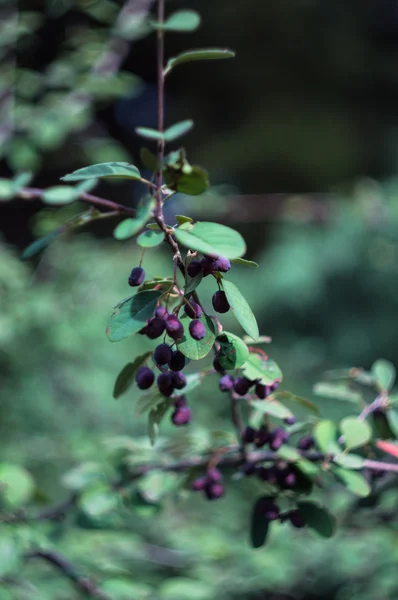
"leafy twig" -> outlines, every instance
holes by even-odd
[[[99,197],[86,192],[81,192],[78,199],[94,206],[108,209],[119,213],[131,215],[135,215],[135,209],[121,205],[112,201]],[[26,200],[43,199],[44,192],[46,191],[38,188],[23,188],[18,191],[17,196]]]

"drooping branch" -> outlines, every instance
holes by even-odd
[[[117,213],[129,215],[135,215],[135,209],[128,207],[86,192],[81,192],[78,199],[91,205],[100,208],[105,208],[109,210],[114,211]],[[23,188],[17,192],[17,196],[25,200],[43,199],[45,190],[37,188]]]

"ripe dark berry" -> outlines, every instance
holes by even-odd
[[[213,483],[215,484],[208,484],[205,489],[205,492],[206,496],[209,500],[213,500],[221,498],[224,494],[225,491],[224,486],[218,483]]]
[[[202,265],[200,260],[194,259],[194,261],[193,259],[189,265],[188,264],[187,271],[188,275],[193,278],[200,274],[202,271]]]
[[[268,429],[265,425],[262,425],[259,429],[255,434],[255,437],[254,441],[255,445],[259,448],[264,446],[270,439],[270,433]]]
[[[223,476],[220,470],[216,468],[212,468],[207,471],[207,479],[209,483],[219,483],[223,480]]]
[[[164,343],[157,346],[154,352],[153,357],[155,361],[158,365],[165,365],[169,363],[172,357],[172,352],[171,347],[167,344]]]
[[[280,513],[279,507],[277,506],[272,498],[264,497],[258,504],[258,509],[259,513],[264,515],[267,519],[271,521],[277,519]]]
[[[291,472],[287,474],[284,480],[284,485],[289,488],[293,488],[296,484],[297,482],[297,478],[295,473],[293,472]]]
[[[292,525],[296,528],[301,528],[305,527],[305,521],[299,509],[298,509],[291,511],[288,515],[290,521]]]
[[[159,306],[155,311],[155,317],[161,318],[165,320],[167,320],[169,314],[168,313],[167,309],[163,306]]]
[[[275,381],[274,381],[272,385],[270,386],[270,390],[271,394],[274,390],[275,392],[279,385],[279,382]]]
[[[256,431],[253,427],[249,426],[247,426],[244,431],[242,437],[242,441],[245,443],[253,443],[257,432]]]
[[[257,463],[251,462],[246,462],[243,467],[243,471],[245,475],[249,476],[255,474],[257,469],[256,464]]]
[[[172,422],[175,426],[180,426],[187,425],[191,420],[191,409],[187,406],[183,406],[185,407],[178,408],[174,411],[171,418]]]
[[[175,408],[179,408],[187,406],[187,400],[185,396],[180,396],[174,399],[174,406]]]
[[[171,396],[174,390],[173,380],[171,374],[167,373],[162,373],[158,376],[157,381],[157,383],[159,390],[161,394],[167,397]]]
[[[243,396],[247,394],[252,384],[251,381],[244,377],[242,377],[235,380],[233,386],[235,391],[238,395]]]
[[[203,313],[203,311],[200,305],[195,302],[191,300],[190,299],[189,304],[185,304],[184,309],[185,314],[191,319],[200,318]]]
[[[205,337],[206,333],[206,329],[203,323],[199,319],[195,319],[190,322],[189,327],[189,331],[192,338],[197,341],[201,340]]]
[[[275,428],[270,434],[270,438],[269,445],[270,443],[270,448],[275,451],[279,449],[287,440],[289,436],[286,431],[282,428]]]
[[[178,318],[174,315],[170,315],[165,323],[166,330],[168,334],[172,339],[176,340],[181,338],[184,334],[184,329],[182,324]]]
[[[186,362],[185,357],[180,351],[177,350],[172,353],[171,359],[169,362],[169,366],[171,370],[176,372],[181,371],[184,367]]]
[[[218,290],[220,291],[215,292],[212,298],[212,304],[215,311],[219,313],[225,313],[229,311],[230,307],[225,292],[221,290]]]
[[[231,268],[231,264],[229,260],[225,258],[219,257],[214,261],[214,269],[215,271],[219,271],[224,273],[228,272]]]
[[[214,358],[213,363],[213,367],[215,370],[216,371],[220,373],[224,373],[225,369],[224,370],[220,364],[218,353]]]
[[[136,381],[139,388],[143,390],[149,389],[152,385],[154,381],[155,377],[154,373],[149,367],[143,366],[137,370],[136,377]]]
[[[227,392],[232,390],[234,382],[231,376],[227,374],[222,377],[219,381],[219,387],[222,392]]]
[[[302,438],[301,438],[298,443],[297,445],[298,449],[305,451],[308,450],[313,447],[315,443],[314,439],[310,436],[306,436]]]
[[[266,399],[270,392],[269,386],[266,386],[260,383],[257,383],[255,387],[255,392],[258,398],[263,400]]]
[[[139,267],[135,267],[131,272],[131,273],[128,280],[129,285],[133,287],[138,286],[142,284],[145,278],[145,272],[143,268]]]
[[[211,257],[204,257],[201,262],[202,270],[203,268],[203,273],[204,277],[214,273],[216,271],[215,266],[215,259]]]
[[[204,476],[196,479],[192,482],[192,486],[191,486],[193,491],[202,491],[205,489],[208,482],[207,483],[207,478]]]
[[[165,322],[162,318],[155,317],[149,321],[146,327],[146,335],[151,339],[155,339],[159,337],[164,333],[165,329]]]
[[[182,372],[174,372],[170,375],[172,375],[172,379],[175,390],[176,389],[180,390],[184,388],[187,384],[187,380],[185,376]]]
[[[291,417],[287,417],[289,418],[284,419],[284,423],[287,425],[294,425],[297,421],[297,419],[293,416]]]

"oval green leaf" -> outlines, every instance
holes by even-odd
[[[259,400],[255,400],[250,403],[251,407],[255,410],[263,414],[265,414],[281,419],[289,418],[293,416],[293,414],[288,408],[278,401],[272,399],[268,399],[263,401]]]
[[[208,255],[217,257],[221,256],[229,259],[238,258],[246,252],[246,245],[242,236],[234,230],[226,226],[210,222],[198,222],[192,227],[190,231],[185,231],[178,228],[174,231],[177,241],[186,247]]]
[[[264,360],[258,353],[250,353],[249,358],[243,366],[242,368],[242,372],[244,376],[251,380],[258,380],[263,385],[270,385],[276,381],[282,381],[282,372],[276,363],[270,359]]]
[[[182,316],[180,320],[184,327],[184,336],[179,340],[177,342],[178,349],[188,358],[194,360],[198,360],[205,357],[211,350],[215,340],[215,330],[213,322],[208,316],[203,314],[200,320],[205,326],[206,330],[205,337],[201,340],[197,341],[192,338],[189,332],[189,326],[191,319],[185,315]]]
[[[193,120],[188,119],[175,124],[167,129],[164,133],[164,138],[166,142],[170,142],[175,140],[184,135],[191,130],[194,124]]]
[[[140,234],[137,239],[137,244],[144,248],[148,248],[155,247],[161,244],[164,240],[164,236],[163,232],[160,232],[151,230],[147,230]]]
[[[115,307],[114,311],[110,318],[107,328],[107,335],[110,341],[115,342],[126,338],[136,333],[146,325],[146,321],[151,317],[155,309],[158,299],[162,292],[153,290],[154,291],[146,291],[137,293],[136,295],[125,300]]]
[[[44,191],[42,197],[44,203],[51,205],[62,205],[74,202],[79,198],[80,192],[75,187],[69,186],[55,186]]]
[[[143,127],[138,127],[134,130],[138,135],[146,139],[161,141],[164,139],[164,134],[157,130],[151,128]]]
[[[237,336],[228,332],[224,332],[216,338],[218,343],[220,344],[219,361],[222,368],[226,370],[233,370],[240,367],[245,363],[249,356],[249,350],[245,343]]]
[[[22,260],[27,260],[37,255],[43,250],[59,235],[65,230],[65,227],[61,227],[43,237],[33,242],[23,251],[22,256]]]
[[[230,261],[234,264],[235,264],[248,268],[257,268],[259,267],[258,263],[241,258],[237,258]]]
[[[255,340],[259,338],[259,331],[256,319],[249,305],[237,287],[229,281],[223,280],[222,285],[234,315],[247,334]]]
[[[16,189],[15,184],[12,180],[9,180],[5,178],[0,178],[0,202],[4,202],[10,200],[14,197],[16,193]]]
[[[320,382],[314,386],[313,391],[316,395],[323,397],[330,398],[337,400],[351,402],[356,404],[363,401],[363,397],[361,393],[353,389],[348,385],[342,383]]]
[[[137,357],[132,363],[128,363],[122,370],[117,377],[114,387],[113,393],[113,397],[116,399],[120,397],[123,394],[133,385],[135,376],[138,369],[147,359],[153,352],[149,352]]]
[[[99,486],[85,491],[78,499],[78,506],[85,514],[92,518],[99,518],[115,509],[118,503],[118,497],[115,491],[111,490],[106,486]]]
[[[217,48],[205,48],[203,49],[193,50],[184,52],[177,56],[170,59],[167,64],[166,74],[170,72],[174,67],[181,64],[194,61],[211,60],[226,59],[235,57],[235,52],[227,49]]]
[[[208,175],[206,171],[200,167],[196,166],[192,166],[189,170],[189,172],[185,172],[179,173],[176,184],[171,188],[181,193],[188,195],[199,195],[203,193],[208,189],[209,185]]]
[[[364,465],[364,459],[360,456],[356,454],[352,454],[341,454],[334,456],[334,462],[340,466],[349,469],[357,470],[358,469],[362,469]]]
[[[345,417],[340,423],[340,429],[344,437],[344,441],[346,448],[350,449],[362,446],[369,442],[372,436],[372,430],[369,424],[365,421],[361,421],[354,417]]]
[[[33,495],[35,488],[35,484],[33,479],[29,472],[20,466],[8,463],[0,463],[0,479],[1,497],[2,499],[8,507],[18,507],[29,501]]]
[[[93,165],[79,169],[61,178],[63,181],[79,181],[84,179],[101,178],[126,178],[138,180],[141,180],[141,176],[138,168],[126,162],[107,162]]]
[[[192,10],[181,10],[174,13],[163,23],[153,23],[153,26],[157,29],[161,29],[166,31],[185,32],[190,32],[196,30],[199,26],[201,22],[201,18],[199,14]]]
[[[155,173],[158,169],[158,161],[156,155],[151,152],[150,150],[145,147],[144,147],[140,149],[140,157],[143,164],[147,169]]]
[[[375,380],[379,389],[382,390],[390,390],[393,386],[395,381],[396,371],[394,365],[390,362],[384,359],[380,359],[375,362],[372,366],[371,373]]]
[[[316,443],[319,449],[323,452],[327,454],[341,454],[341,449],[336,440],[337,436],[337,429],[335,424],[330,420],[320,420],[314,428],[313,433]]]
[[[328,538],[332,537],[336,529],[336,519],[327,509],[312,501],[298,501],[298,507],[303,518],[307,526],[323,537]]]
[[[341,467],[334,467],[333,470],[334,475],[345,485],[350,492],[361,497],[365,497],[369,495],[371,491],[369,484],[365,478],[360,474],[346,469]]]
[[[140,231],[152,217],[152,212],[156,202],[154,198],[150,196],[143,199],[143,200],[137,208],[137,213],[135,218],[129,218],[124,220],[118,224],[113,233],[115,239],[121,241],[130,238]]]
[[[253,508],[251,519],[250,535],[251,541],[253,548],[260,548],[265,544],[268,532],[269,526],[269,521],[264,515],[263,506],[264,498],[260,497],[256,502]]]

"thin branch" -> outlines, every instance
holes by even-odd
[[[99,197],[86,192],[81,192],[78,199],[97,207],[104,208],[124,214],[135,215],[135,209],[121,205],[112,201]],[[17,196],[25,200],[43,199],[44,192],[46,191],[38,188],[23,188],[18,191]]]
[[[358,420],[362,421],[366,419],[369,415],[381,408],[385,408],[388,399],[387,395],[383,392],[378,395],[372,403],[366,406],[358,417]]]
[[[164,30],[159,26],[157,33],[157,74],[158,96],[158,131],[163,133],[164,129],[164,87],[165,82],[164,71]],[[157,188],[156,193],[156,217],[159,223],[164,223],[162,208],[162,166],[164,155],[165,143],[163,138],[158,141],[158,160],[159,168],[156,179],[156,184]],[[158,0],[157,7],[157,20],[158,24],[163,24],[164,20],[164,0]]]
[[[398,472],[398,462],[396,463],[385,463],[381,461],[365,460],[364,460],[363,464],[365,468],[369,469],[369,470],[381,472],[384,471],[394,472]]]

